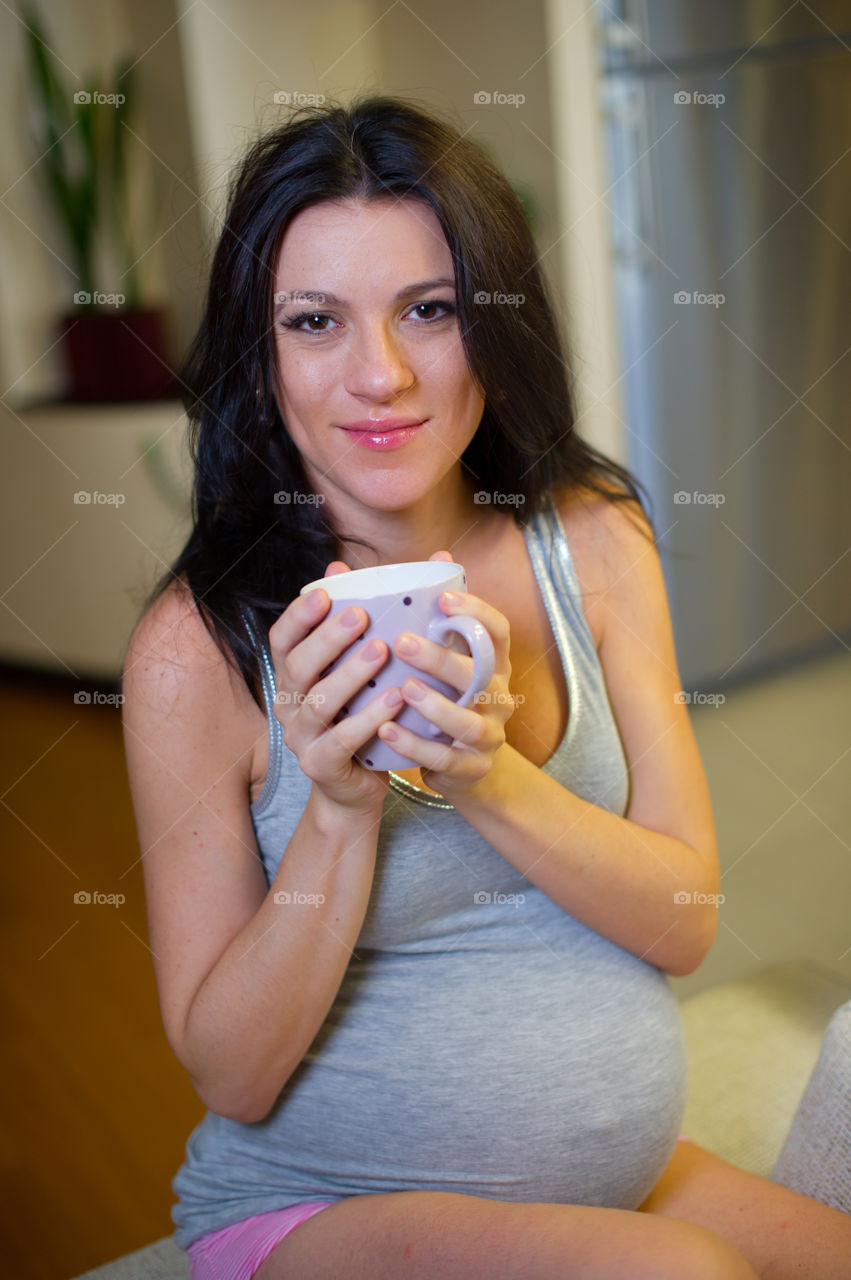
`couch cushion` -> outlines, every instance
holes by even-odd
[[[165,1237],[152,1244],[79,1276],[74,1280],[190,1280],[191,1274],[187,1255],[176,1246],[172,1237]]]
[[[801,963],[775,966],[748,977],[719,985],[681,1002],[689,1059],[689,1087],[683,1130],[696,1142],[749,1172],[770,1177],[809,1079],[818,1058],[827,1025],[836,1009],[851,997],[851,981],[815,966]]]

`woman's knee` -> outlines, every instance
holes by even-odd
[[[663,1230],[657,1234],[659,1254],[656,1263],[658,1270],[647,1273],[657,1280],[759,1280],[758,1275],[744,1256],[724,1239],[707,1229],[682,1220],[669,1218],[663,1220],[657,1218],[652,1220],[663,1225]]]

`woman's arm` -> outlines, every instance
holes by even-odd
[[[452,752],[460,758],[448,768],[437,744],[424,744],[417,754],[426,784],[440,791],[506,859],[573,916],[630,951],[676,976],[692,972],[705,956],[717,929],[718,857],[708,789],[680,687],[670,618],[658,552],[624,509],[601,498],[587,503],[580,517],[571,505],[570,544],[577,572],[601,626],[600,661],[629,768],[630,800],[623,818],[577,797],[505,743],[496,748],[490,767],[477,778],[475,755],[480,744],[494,745],[488,703],[477,706],[478,726],[467,709],[459,710],[438,695],[417,707],[469,747]],[[508,642],[507,619],[477,598],[466,594],[454,608],[478,616],[499,644]],[[466,660],[434,651],[415,663],[434,662],[435,673],[450,682],[449,665]],[[394,746],[407,753],[412,743],[401,735]]]
[[[304,1055],[335,998],[365,914],[373,877],[380,810],[355,812],[330,803],[315,787],[271,886],[267,886],[250,819],[249,768],[255,741],[266,737],[266,723],[240,678],[227,666],[186,594],[170,588],[136,628],[129,647],[123,678],[126,754],[144,867],[150,934],[166,1036],[205,1105],[220,1114],[246,1123],[261,1120]],[[275,902],[275,893],[290,892],[290,903]],[[311,902],[297,895],[318,895]]]

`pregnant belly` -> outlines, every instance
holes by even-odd
[[[474,949],[424,955],[374,954],[351,967],[329,1019],[267,1121],[279,1130],[281,1156],[295,1159],[300,1174],[339,1195],[407,1189],[440,1189],[513,1200],[636,1206],[659,1177],[676,1140],[684,1106],[685,1058],[677,1003],[659,971],[593,934],[592,941],[569,959],[542,947],[499,954]]]

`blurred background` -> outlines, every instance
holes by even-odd
[[[720,937],[700,972],[674,984],[682,996],[790,961],[851,981],[851,805],[848,798],[851,605],[851,5],[847,0],[717,0],[710,6],[683,0],[467,0],[324,0],[312,5],[251,0],[40,0],[0,7],[0,239],[4,267],[0,280],[0,695],[5,715],[0,816],[8,848],[4,922],[7,1097],[15,1100],[2,1158],[8,1265],[20,1279],[67,1276],[169,1232],[170,1182],[201,1107],[162,1034],[146,930],[143,886],[121,744],[118,681],[126,642],[152,584],[179,550],[188,528],[189,469],[176,369],[194,331],[231,168],[249,143],[303,102],[345,101],[364,90],[403,95],[438,111],[493,155],[523,200],[567,338],[583,435],[634,471],[647,489],[665,568],[683,684],[712,790],[724,869]]]

